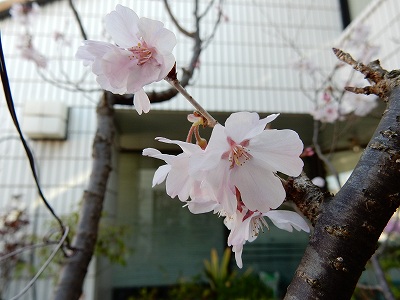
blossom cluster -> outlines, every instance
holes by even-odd
[[[209,142],[196,136],[197,144],[162,138],[157,138],[161,142],[179,145],[183,152],[177,155],[164,154],[153,148],[144,149],[143,155],[163,160],[166,164],[158,168],[153,179],[153,186],[166,181],[166,193],[173,198],[178,197],[192,213],[197,214],[212,211],[225,218],[224,223],[231,232],[228,238],[228,245],[232,246],[238,266],[242,267],[241,255],[244,243],[253,241],[264,226],[268,226],[264,217],[268,218],[279,228],[290,231],[294,228],[298,230],[310,231],[307,223],[295,212],[274,210],[282,204],[286,195],[278,172],[291,176],[299,176],[304,166],[300,156],[303,150],[303,145],[297,133],[291,130],[265,130],[267,124],[277,118],[277,113],[260,120],[258,113],[240,112],[231,115],[226,121],[225,126],[215,124]],[[85,65],[91,66],[93,72],[97,77],[97,81],[103,89],[119,94],[135,93],[134,104],[139,114],[150,111],[150,102],[143,89],[145,85],[164,79],[174,66],[175,60],[172,51],[176,43],[176,37],[172,32],[164,28],[161,22],[139,17],[129,8],[117,4],[115,11],[108,14],[105,18],[106,29],[116,44],[88,40],[77,50],[76,57],[83,60]],[[194,123],[192,127],[193,131],[198,133],[198,126],[202,124],[203,116],[191,115],[188,119]],[[216,121],[209,122],[208,114],[205,110],[202,114],[208,123],[214,125]]]
[[[264,226],[268,226],[264,217],[268,218],[279,228],[290,231],[294,228],[300,230],[309,231],[308,224],[296,213],[291,211],[275,210],[285,201],[286,193],[277,172],[292,176],[299,176],[302,170],[303,163],[299,156],[302,152],[303,145],[297,133],[291,130],[265,129],[267,124],[277,118],[279,114],[272,114],[260,120],[258,113],[238,112],[231,115],[226,121],[224,126],[218,124],[214,127],[208,143],[204,148],[196,144],[163,138],[157,138],[160,142],[176,144],[184,151],[177,155],[164,154],[153,148],[144,149],[143,155],[163,160],[167,163],[158,168],[153,179],[153,186],[166,180],[166,193],[173,198],[177,196],[188,208],[194,214],[203,213],[212,211],[225,218],[224,223],[230,231],[227,245],[232,246],[238,267],[243,267],[241,256],[244,243],[255,240],[259,232]]]
[[[312,100],[313,106],[310,112],[314,119],[324,123],[333,123],[339,120],[343,121],[352,116],[364,117],[377,107],[377,97],[373,95],[356,94],[343,91],[345,86],[364,86],[368,84],[361,76],[341,62],[335,64],[330,74],[326,74],[326,71],[317,66],[311,58],[303,57],[291,66],[310,78],[309,84],[302,76],[304,86],[311,84],[312,93],[307,94],[308,98]],[[362,24],[360,24],[353,28],[349,35],[343,40],[342,45],[336,46],[339,48],[347,48],[359,62],[368,63],[374,58],[379,51],[379,47],[371,44],[369,40],[370,29]],[[348,79],[346,81],[342,80],[344,78]]]
[[[332,93],[332,91],[329,87],[322,95],[322,97],[318,100],[314,109],[310,113],[315,120],[319,120],[323,123],[333,123],[338,120],[343,121],[351,114],[359,117],[363,117],[369,114],[378,105],[376,96],[372,95],[356,94],[347,92],[340,96],[339,101]],[[358,84],[354,84],[354,86],[361,86],[364,84],[360,83]]]
[[[21,56],[25,59],[31,61],[36,64],[37,68],[46,68],[48,63],[46,57],[35,48],[33,42],[33,37],[30,31],[31,27],[34,23],[35,18],[39,15],[40,10],[40,6],[35,2],[29,2],[25,3],[14,3],[10,9],[10,14],[14,21],[18,23],[25,28],[25,33],[20,36],[19,39],[20,43],[16,46],[20,51]]]

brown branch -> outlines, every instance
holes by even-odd
[[[304,216],[308,218],[314,226],[320,214],[320,208],[323,201],[327,201],[331,198],[330,194],[322,192],[318,186],[314,185],[304,172],[300,176],[293,178],[289,178],[287,182],[284,185],[286,192],[286,200],[294,202]]]
[[[69,5],[74,15],[76,21],[77,21],[80,31],[81,35],[84,40],[87,40],[88,38],[87,34],[84,28],[80,17],[78,11],[77,11],[75,6],[73,2],[73,0],[68,0]]]
[[[190,32],[183,28],[175,17],[169,5],[168,0],[164,0],[165,7],[172,21],[179,31],[185,35],[191,38],[194,38],[195,36],[195,32]]]
[[[392,91],[395,86],[399,85],[399,80],[400,70],[394,70],[389,72],[381,67],[379,60],[373,61],[367,65],[364,64],[353,59],[350,54],[338,49],[334,48],[333,47],[333,51],[338,58],[340,60],[348,64],[353,67],[353,69],[358,71],[364,75],[367,80],[373,85],[362,88],[348,87],[344,88],[348,91],[353,92],[359,94],[367,94],[365,95],[373,94],[377,95],[385,101],[387,101],[388,94]]]
[[[61,271],[60,277],[54,298],[57,300],[75,300],[79,299],[82,293],[83,284],[89,264],[93,255],[98,233],[98,226],[101,215],[106,189],[108,179],[111,169],[111,158],[114,129],[112,93],[105,92],[97,107],[97,130],[93,144],[93,164],[87,190],[85,191],[82,202],[82,207],[76,235],[73,241],[73,245],[75,252],[72,256],[68,257],[64,266]]]
[[[400,204],[400,186],[397,181],[400,176],[399,164],[400,160],[400,94],[399,79],[394,77],[391,82],[385,74],[384,80],[388,95],[387,108],[372,138],[352,174],[344,186],[332,200],[323,202],[320,207],[320,213],[315,225],[310,241],[302,260],[288,289],[285,299],[322,299],[327,300],[350,299],[366,263],[375,252],[378,239],[390,218]]]

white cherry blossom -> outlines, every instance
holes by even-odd
[[[235,215],[230,217],[226,217],[224,223],[231,231],[228,237],[228,245],[232,247],[232,251],[235,252],[235,259],[239,268],[242,268],[243,264],[241,256],[243,250],[243,246],[247,241],[250,242],[254,241],[258,236],[260,230],[263,230],[263,226],[268,228],[268,224],[264,217],[268,217],[277,228],[291,232],[292,232],[294,227],[298,232],[302,230],[306,232],[310,231],[309,227],[302,217],[295,212],[283,210],[272,210],[265,213],[251,211],[242,206],[242,209],[237,211]]]
[[[303,145],[297,133],[291,130],[265,129],[266,125],[279,115],[274,114],[260,120],[258,113],[238,112],[231,115],[226,121],[224,126],[217,124],[214,128],[207,147],[200,157],[192,157],[190,168],[195,173],[200,170],[208,172],[207,177],[215,195],[225,195],[227,200],[235,199],[233,203],[229,204],[225,201],[220,202],[228,213],[232,212],[231,207],[236,208],[236,199],[226,193],[236,196],[236,189],[240,192],[242,200],[248,209],[255,211],[266,212],[281,205],[287,195],[276,172],[280,172],[290,176],[297,176],[302,172],[303,162],[299,157],[303,149]]]

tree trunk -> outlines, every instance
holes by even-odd
[[[74,251],[71,257],[67,258],[66,262],[61,272],[57,288],[56,289],[54,299],[59,300],[70,300],[79,299],[82,293],[84,279],[90,262],[93,255],[98,233],[98,226],[101,215],[108,177],[111,170],[111,156],[114,131],[113,108],[113,95],[105,91],[97,107],[97,130],[93,144],[93,162],[92,169],[87,190],[84,192],[80,217],[76,235],[72,244]]]
[[[320,213],[316,221],[314,230],[305,253],[286,294],[285,300],[324,299],[341,300],[350,299],[359,278],[367,262],[376,250],[378,239],[388,221],[400,203],[400,87],[394,87],[389,94],[388,106],[373,136],[355,169],[347,182],[334,198],[325,200],[320,207]]]

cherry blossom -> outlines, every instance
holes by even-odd
[[[76,57],[83,60],[85,65],[91,65],[93,74],[97,75],[97,81],[102,88],[116,94],[122,94],[131,93],[135,94],[134,101],[135,108],[140,115],[143,112],[147,113],[150,109],[150,101],[143,89],[144,86],[164,79],[175,64],[175,60],[172,51],[176,44],[176,38],[174,34],[165,28],[162,22],[145,18],[139,18],[134,11],[121,5],[117,5],[115,10],[108,14],[105,18],[105,28],[117,45],[104,42],[88,40],[84,41],[84,45],[79,48],[76,54]]]
[[[354,115],[362,117],[368,115],[378,104],[376,95],[372,95],[356,94],[347,92],[343,97],[341,105],[340,110],[342,114],[348,114],[353,113]],[[356,83],[354,86],[358,86]]]
[[[180,201],[186,201],[190,196],[194,199],[198,198],[207,201],[208,195],[204,194],[201,188],[201,179],[189,175],[189,161],[191,157],[203,151],[198,145],[164,138],[157,138],[157,140],[166,143],[171,143],[179,145],[183,151],[180,155],[176,155],[162,154],[159,150],[152,148],[147,148],[143,150],[143,155],[163,160],[167,163],[157,169],[153,178],[153,187],[156,185],[166,181],[166,191],[169,196],[173,198],[177,196]],[[205,202],[202,200],[198,201],[201,202]]]
[[[17,46],[20,51],[21,56],[25,59],[29,60],[36,64],[36,66],[43,69],[47,67],[48,62],[47,58],[36,49],[33,44],[31,37],[28,35],[29,36],[24,36],[21,44]]]
[[[35,2],[31,2],[31,3],[27,2],[29,3],[16,3],[11,6],[10,10],[10,14],[13,19],[21,24],[26,26],[30,24],[34,18],[38,14],[40,10],[40,6]]]
[[[303,162],[299,157],[303,149],[303,145],[297,133],[291,130],[264,129],[267,124],[277,118],[279,114],[274,114],[260,120],[258,113],[238,112],[231,115],[226,121],[224,126],[218,124],[214,127],[207,147],[200,157],[191,157],[191,168],[192,172],[206,171],[208,180],[218,198],[220,203],[228,213],[232,213],[232,207],[236,209],[236,197],[231,197],[240,192],[241,198],[248,209],[255,211],[266,212],[281,205],[287,195],[276,172],[280,172],[290,176],[297,176],[302,172]]]
[[[317,120],[318,120],[324,123],[333,123],[337,120],[338,120],[340,116],[339,113],[339,103],[336,101],[330,100],[332,101],[326,101],[322,104],[319,105],[312,111],[310,113],[316,121]]]
[[[225,218],[224,222],[227,228],[231,230],[228,239],[228,245],[232,247],[232,251],[235,252],[235,259],[239,268],[243,267],[242,256],[243,246],[247,241],[252,242],[258,237],[259,231],[266,227],[268,228],[268,224],[264,217],[268,217],[277,228],[291,232],[292,232],[294,227],[298,232],[302,230],[306,232],[310,231],[309,227],[302,217],[295,212],[282,210],[271,210],[265,213],[261,213],[261,212],[249,210],[243,206],[237,210],[235,215],[231,216]]]

